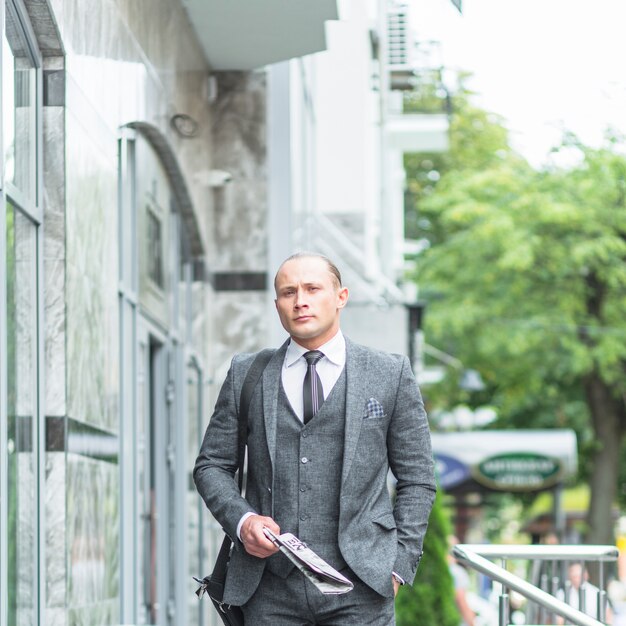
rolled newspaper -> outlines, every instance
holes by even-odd
[[[344,594],[352,590],[355,585],[331,566],[292,533],[277,535],[268,528],[264,528],[264,533],[279,549],[283,554],[293,562],[296,566],[315,586],[322,593],[328,595]]]

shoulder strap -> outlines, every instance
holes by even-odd
[[[240,493],[242,490],[243,482],[245,451],[247,442],[248,412],[252,394],[262,374],[274,353],[274,349],[265,349],[258,353],[248,371],[241,389],[238,419],[238,481]],[[202,580],[194,579],[201,585],[195,593],[200,596],[206,592],[218,603],[222,601],[228,561],[232,543],[230,537],[226,535],[223,541],[211,575],[206,577]]]
[[[240,491],[242,490],[243,482],[245,450],[247,442],[248,426],[248,412],[252,394],[262,374],[274,353],[275,349],[266,349],[259,352],[256,356],[246,375],[241,391],[240,397],[238,421],[238,440],[239,486]]]

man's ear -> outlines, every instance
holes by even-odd
[[[344,308],[348,301],[349,296],[349,292],[347,288],[346,287],[342,287],[339,291],[337,295],[338,297],[338,303],[337,305],[338,309]]]

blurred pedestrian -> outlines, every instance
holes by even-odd
[[[468,601],[468,592],[470,585],[470,580],[467,570],[452,556],[451,549],[460,542],[457,537],[451,535],[448,541],[450,550],[448,553],[448,561],[450,572],[453,578],[455,594],[455,601],[462,619],[460,626],[475,626],[476,616]]]
[[[564,589],[559,589],[556,595],[557,599],[564,601],[571,606],[583,612],[594,619],[598,619],[598,604],[600,596],[600,590],[594,585],[588,582],[588,572],[583,567],[581,563],[572,563],[568,568],[568,580],[570,584]],[[612,612],[610,606],[607,606],[604,623],[608,624],[612,624]],[[556,623],[561,625],[566,623],[562,617],[556,616]],[[581,604],[584,598],[584,610]]]

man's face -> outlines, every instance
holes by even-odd
[[[310,350],[318,348],[333,337],[339,329],[340,310],[345,306],[348,298],[348,290],[338,286],[325,261],[316,257],[300,257],[286,262],[280,269],[275,280],[276,296],[275,304],[283,327],[297,343]]]
[[[569,578],[572,585],[575,589],[581,588],[580,587],[583,579],[582,568],[581,564],[572,564],[569,569]],[[585,580],[587,580],[589,576],[585,576]]]

